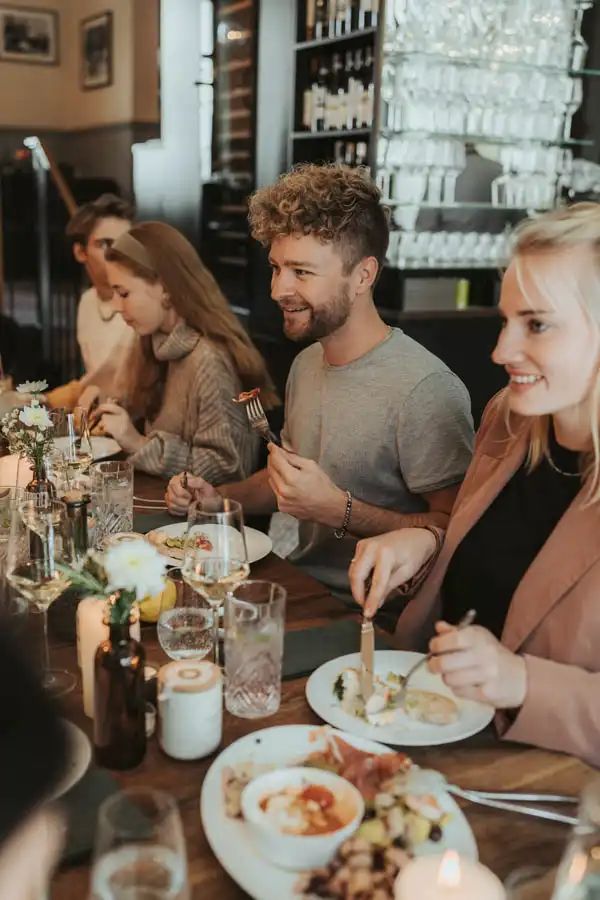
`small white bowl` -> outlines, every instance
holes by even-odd
[[[331,772],[308,767],[293,767],[273,771],[259,776],[251,781],[242,792],[241,805],[243,816],[252,834],[259,852],[273,864],[283,869],[304,870],[326,866],[343,842],[359,827],[364,814],[364,801],[359,791],[347,780]],[[330,833],[315,835],[298,835],[285,833],[278,828],[260,807],[261,800],[288,787],[306,787],[313,784],[328,788],[335,795],[337,802],[348,808],[351,816],[346,825]]]

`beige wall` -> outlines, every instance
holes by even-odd
[[[55,8],[59,14],[59,66],[47,66],[0,62],[0,128],[17,128],[21,127],[73,131],[135,121],[158,122],[158,71],[156,50],[158,39],[158,0],[23,0],[11,0],[14,6]],[[83,18],[106,10],[113,11],[113,84],[105,88],[83,91],[80,85],[80,22]]]

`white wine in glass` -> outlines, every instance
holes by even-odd
[[[214,611],[214,654],[215,664],[220,665],[218,636],[219,614],[226,597],[238,584],[246,579],[250,571],[247,554],[242,507],[235,501],[220,496],[206,500],[199,500],[190,504],[188,515],[188,527],[184,543],[184,557],[181,569],[183,578],[190,587],[204,598]]]

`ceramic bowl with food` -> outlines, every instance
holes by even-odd
[[[252,833],[258,852],[279,868],[299,870],[316,868],[326,865],[339,847],[360,826],[364,813],[364,801],[359,791],[347,780],[331,772],[305,767],[293,767],[273,771],[258,776],[247,785],[241,796],[242,815]]]

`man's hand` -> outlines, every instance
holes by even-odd
[[[147,439],[137,431],[127,411],[116,403],[105,403],[98,407],[97,413],[101,418],[101,423],[105,432],[114,438],[125,452],[134,453],[146,443]]]
[[[349,568],[349,580],[354,599],[364,610],[365,616],[372,618],[391,591],[412,578],[436,550],[435,536],[428,529],[411,527],[397,530],[358,542],[354,557]],[[367,587],[370,578],[372,583]]]
[[[164,497],[170,514],[183,516],[187,514],[190,503],[195,499],[204,500],[215,498],[219,496],[219,492],[211,485],[199,476],[187,475],[187,489],[183,486],[183,473],[171,477]]]
[[[279,511],[289,514],[301,520],[310,520],[335,528],[340,528],[344,519],[346,496],[343,490],[337,487],[316,462],[287,451],[269,443],[268,476],[269,483],[276,497]]]
[[[444,654],[434,656],[429,663],[430,670],[441,674],[444,681],[458,696],[490,704],[496,708],[518,708],[523,704],[527,691],[527,673],[524,659],[503,646],[491,632],[480,626],[473,626],[460,630],[440,620],[436,625],[437,636],[430,641],[429,648],[432,654]]]

